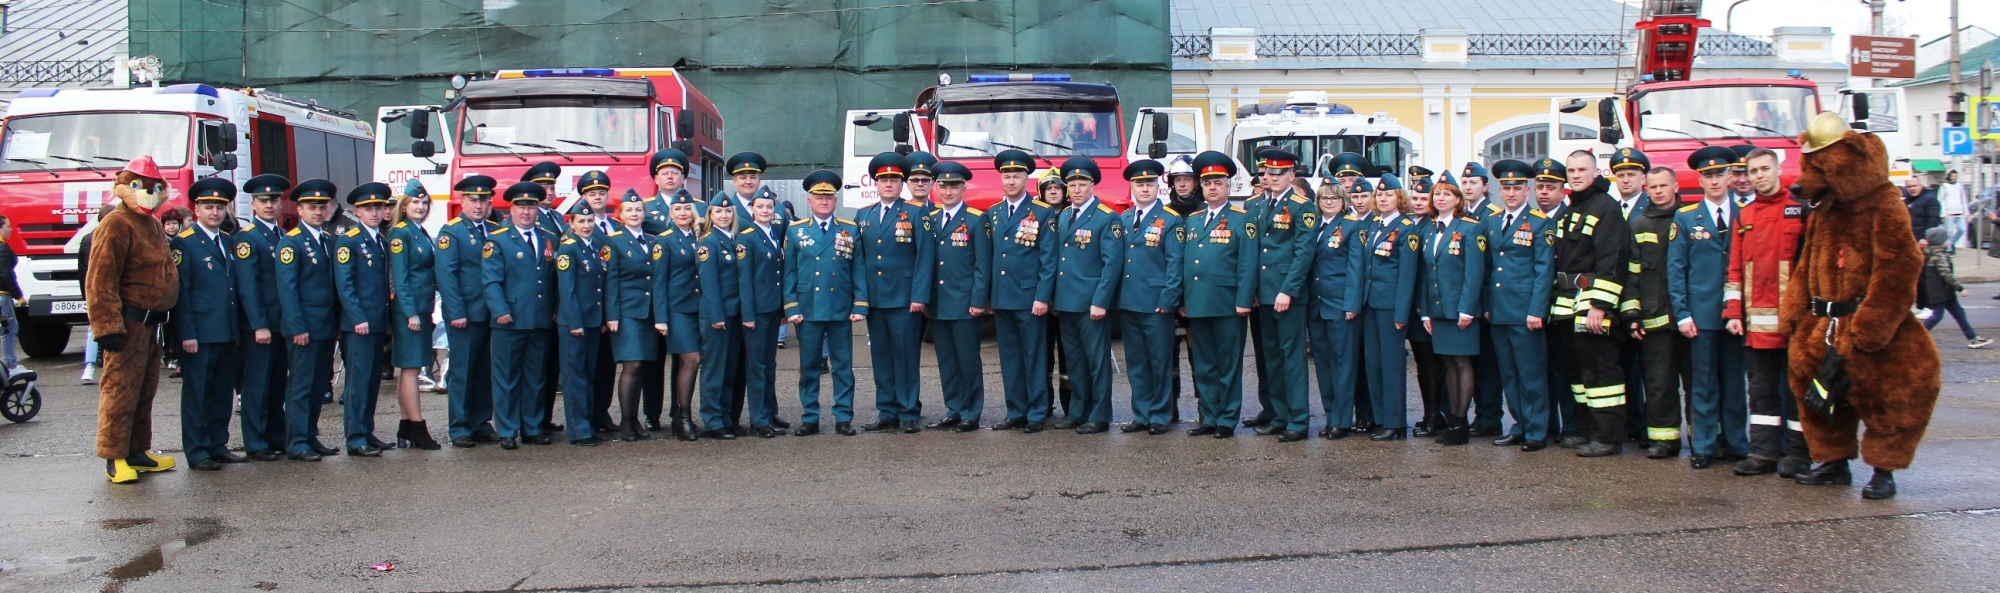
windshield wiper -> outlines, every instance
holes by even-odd
[[[990,150],[950,143],[941,142],[939,145],[967,150],[973,150],[988,154],[992,154]]]
[[[1642,130],[1664,132],[1686,136],[1699,142],[1704,146],[1708,146],[1710,144],[1699,137],[1689,133],[1677,130],[1654,127],[1646,127]]]
[[[1048,146],[1074,154],[1076,151],[1073,147],[1051,142],[1039,140],[1033,141],[1038,144]]]
[[[59,174],[45,166],[42,162],[30,159],[12,158],[8,158],[7,161],[28,163],[49,174],[54,177],[59,178]]]
[[[1747,123],[1734,124],[1769,133],[1775,136],[1782,137],[1786,137],[1787,135],[1772,129]]]
[[[988,144],[1019,150],[1026,153],[1050,167],[1054,167],[1053,162],[1046,158],[1036,153],[1031,149],[1024,147],[996,141],[988,140]]]
[[[621,158],[599,145],[586,142],[557,138],[556,141],[559,142],[591,148],[608,156],[615,162],[621,162]]]
[[[1690,119],[1689,121],[1714,128],[1736,136],[1738,139],[1742,140],[1746,143],[1750,143],[1750,139],[1739,132],[1727,127],[1704,121],[1695,119]]]
[[[553,152],[569,161],[573,162],[574,158],[568,155],[559,149],[549,146],[533,143],[525,143],[515,142],[514,145],[540,149],[547,152]]]
[[[48,157],[81,164],[86,168],[97,174],[101,177],[109,177],[98,167],[93,165],[89,160],[57,155],[47,155]]]
[[[506,146],[499,144],[480,141],[466,141],[467,144],[494,147],[505,151],[509,154],[516,157],[522,162],[527,162],[528,160],[518,152]]]
[[[99,156],[94,156],[90,158],[100,160],[104,160],[121,163],[129,163],[131,159],[127,158]]]

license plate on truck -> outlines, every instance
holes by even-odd
[[[87,307],[85,301],[79,300],[71,301],[56,301],[50,303],[50,314],[83,314],[87,312]]]

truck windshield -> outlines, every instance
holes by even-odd
[[[0,139],[0,172],[51,170],[71,170],[93,168],[116,170],[122,168],[128,159],[150,154],[161,169],[186,166],[190,142],[190,116],[183,114],[123,112],[92,112],[13,117],[7,120]]]
[[[1051,159],[1061,156],[1115,157],[1124,154],[1115,104],[1026,101],[1008,102],[948,103],[940,107],[937,119],[937,156],[941,158],[965,158],[988,157],[1008,149],[1019,149]]]
[[[580,146],[574,142],[594,144],[612,153],[648,153],[651,109],[646,99],[611,97],[533,97],[529,98],[486,100],[470,103],[465,113],[466,132],[462,136],[460,154],[473,155],[507,154],[511,151],[523,154],[546,154],[558,150],[569,153],[596,152],[594,147]]]
[[[1637,97],[1639,138],[1646,140],[1756,138],[1793,138],[1801,133],[1807,119],[1818,111],[1814,102],[1815,92],[1812,88],[1785,86],[1713,86],[1649,91]]]
[[[1303,161],[1299,169],[1302,174],[1310,173],[1321,174],[1317,169],[1324,156],[1349,152],[1363,155],[1376,170],[1370,173],[1393,172],[1400,174],[1407,148],[1401,138],[1391,136],[1333,135],[1316,136],[1296,136],[1255,138],[1242,141],[1238,160],[1247,165],[1255,165],[1255,151],[1265,146],[1276,146],[1299,156]]]

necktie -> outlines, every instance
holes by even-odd
[[[1515,220],[1516,214],[1510,212],[1505,219],[1505,222],[1503,226],[1503,230],[1511,229],[1515,226],[1512,224]]]
[[[1717,223],[1719,229],[1725,231],[1728,229],[1728,221],[1725,212],[1725,208],[1721,207],[1717,207],[1715,210],[1715,216]]]
[[[828,232],[830,229],[830,224],[825,221],[821,221],[819,225],[820,230],[824,233]]]

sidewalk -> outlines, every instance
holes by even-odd
[[[1959,281],[1963,284],[1983,283],[2000,281],[2000,260],[1986,255],[1984,251],[1970,248],[1960,248],[1953,257],[1954,268]]]

